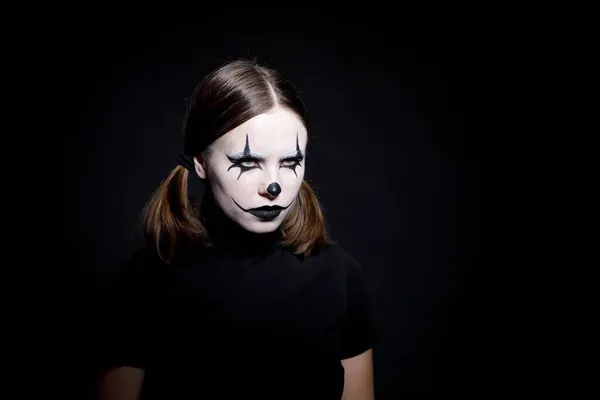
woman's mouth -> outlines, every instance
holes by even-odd
[[[282,212],[283,208],[280,208],[276,209],[272,209],[268,210],[264,209],[252,209],[248,210],[248,212],[257,217],[261,219],[267,220],[271,220],[277,217]]]
[[[245,209],[240,205],[233,199],[232,199],[237,206],[244,211],[249,213],[263,220],[271,220],[279,216],[282,211],[288,208],[291,204],[285,207],[280,206],[276,205],[268,205],[249,209]]]

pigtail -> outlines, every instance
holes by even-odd
[[[206,230],[198,217],[196,207],[192,204],[188,195],[188,170],[178,164],[159,185],[144,208],[143,219],[143,234],[147,242],[155,247],[158,254],[165,263],[170,263],[175,256],[176,251],[185,244],[206,242]]]
[[[284,240],[283,244],[292,248],[295,254],[299,255],[308,256],[315,249],[317,249],[326,244],[334,243],[328,236],[325,219],[320,203],[314,191],[306,181],[303,181],[295,203],[292,209],[282,224],[282,229]]]

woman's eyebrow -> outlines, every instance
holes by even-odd
[[[228,155],[226,154],[227,157],[232,160],[236,160],[251,159],[264,161],[265,157],[261,155],[255,153],[251,153],[239,152],[241,153],[236,153],[232,155]]]
[[[300,149],[299,144],[298,134],[297,132],[296,143],[296,151],[292,153],[287,153],[289,154],[281,158],[281,160],[296,159],[303,159],[304,157],[304,155]]]
[[[281,157],[280,160],[298,159],[302,159],[304,157],[302,153],[303,152],[299,152],[295,151],[296,152],[289,153]]]
[[[243,159],[254,159],[264,161],[265,157],[252,152],[249,145],[249,141],[248,134],[246,134],[246,140],[244,150],[241,152],[236,153],[232,155],[228,155],[226,154],[230,161],[238,160]]]

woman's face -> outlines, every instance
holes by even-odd
[[[201,178],[207,180],[217,203],[228,217],[250,232],[260,233],[271,232],[277,229],[290,211],[295,200],[303,180],[305,168],[305,152],[307,140],[307,132],[299,117],[289,109],[278,107],[270,111],[252,118],[221,137],[211,145],[206,159],[195,159],[196,171]]]

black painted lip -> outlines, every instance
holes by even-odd
[[[257,217],[263,219],[268,220],[276,218],[282,211],[282,209],[270,210],[265,210],[251,209],[247,211]]]
[[[269,205],[249,209],[245,209],[240,205],[232,198],[233,202],[242,210],[251,214],[259,218],[266,220],[271,220],[277,217],[284,210],[288,208],[292,203],[284,207],[276,205],[267,206]]]

